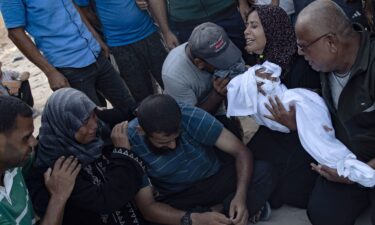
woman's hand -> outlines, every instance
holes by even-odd
[[[124,122],[118,124],[112,129],[111,136],[112,141],[114,146],[117,147],[128,149],[130,149],[130,143],[127,135],[128,121],[124,121]]]

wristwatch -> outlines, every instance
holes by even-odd
[[[186,212],[183,217],[182,216],[180,223],[181,221],[181,225],[192,225],[191,215],[191,211],[186,211]]]

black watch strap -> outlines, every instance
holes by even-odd
[[[191,215],[191,211],[186,211],[186,212],[183,217],[182,216],[180,223],[181,221],[181,225],[192,225]]]

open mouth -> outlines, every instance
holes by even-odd
[[[249,44],[255,42],[255,39],[246,39],[246,43]]]

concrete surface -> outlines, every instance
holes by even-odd
[[[271,216],[270,220],[265,222],[258,222],[257,225],[311,225],[307,217],[306,212],[305,210],[295,208],[287,206],[283,206],[283,207],[277,210],[273,210]],[[370,217],[370,213],[368,209],[357,221],[355,225],[371,225]]]

